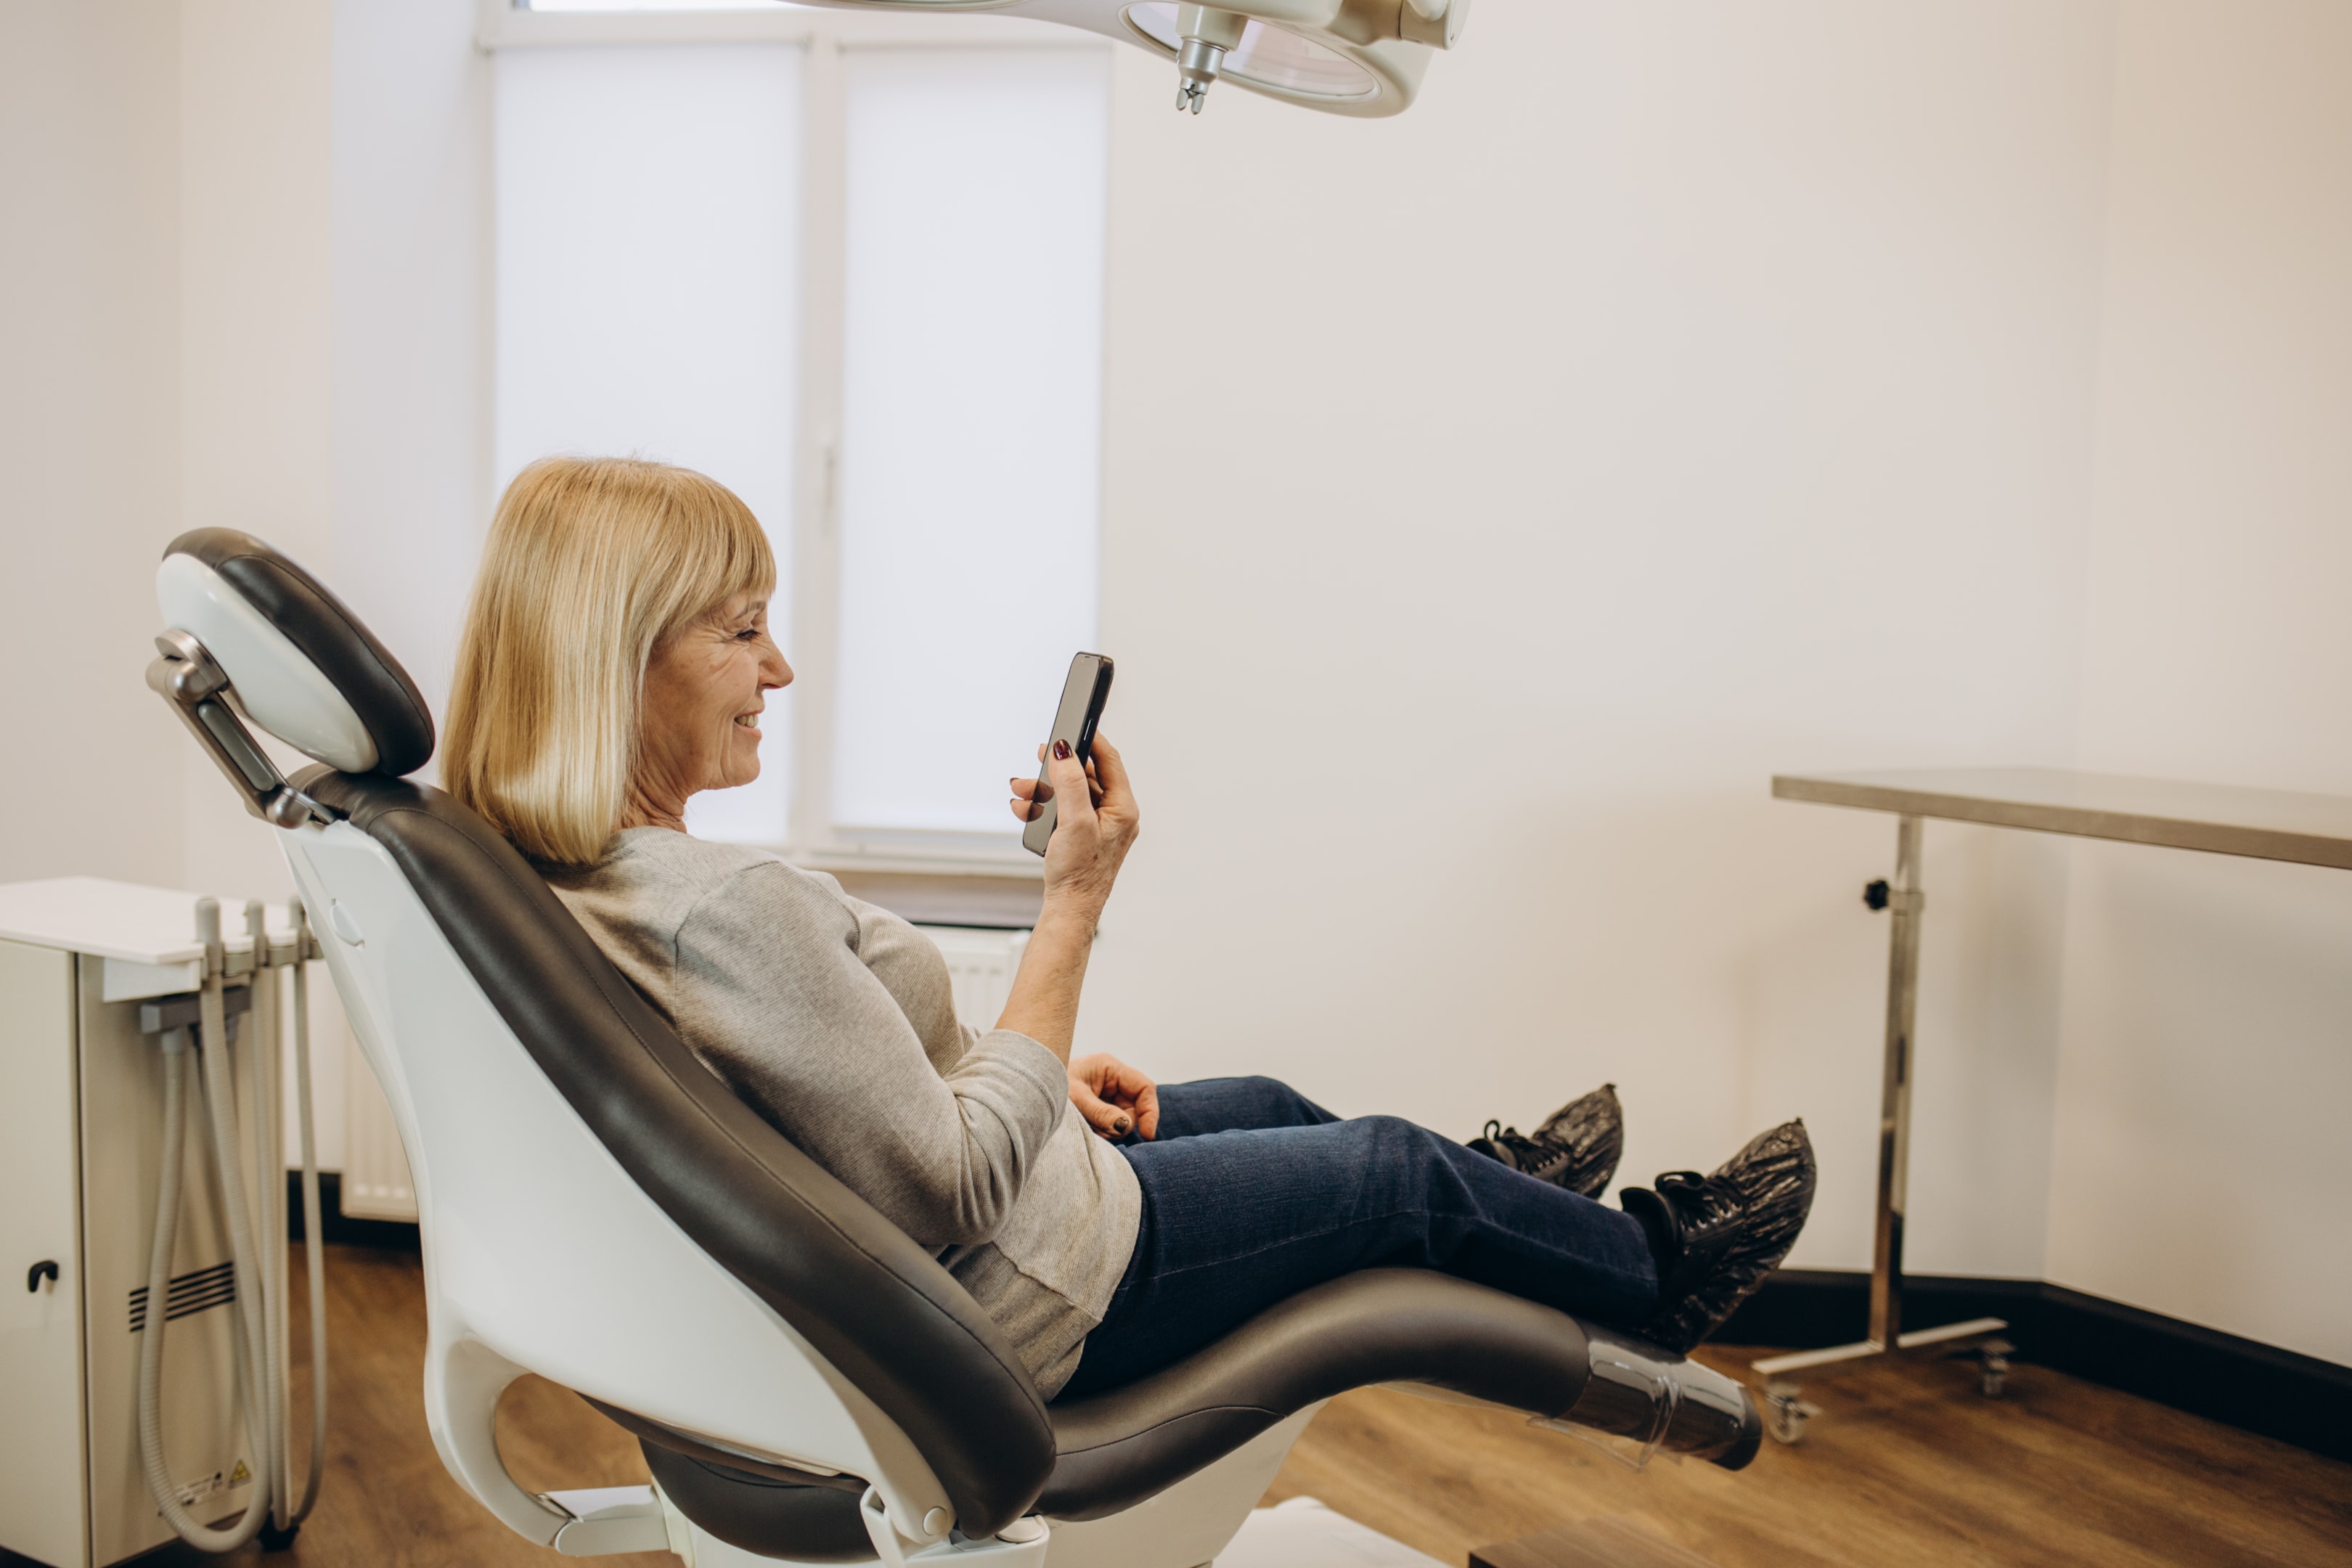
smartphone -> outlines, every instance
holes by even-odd
[[[1067,742],[1081,764],[1089,759],[1097,725],[1111,684],[1114,666],[1109,657],[1082,651],[1073,658],[1047,742],[1048,759],[1055,741]],[[1055,802],[1047,800],[1024,831],[1023,843],[1027,850],[1041,857],[1045,855],[1056,821]],[[1043,763],[1037,778],[1041,786],[1047,782]]]

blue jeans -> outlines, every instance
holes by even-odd
[[[1086,1340],[1079,1366],[1058,1397],[1072,1397],[1124,1384],[1199,1350],[1278,1300],[1356,1269],[1384,1266],[1422,1267],[1458,1276],[1579,1315],[1626,1323],[1641,1320],[1655,1306],[1657,1273],[1641,1226],[1629,1215],[1525,1175],[1402,1119],[1381,1116],[1342,1121],[1273,1079],[1243,1077],[1160,1086],[1157,1138],[1122,1146],[1141,1186],[1142,1212],[1134,1254],[1100,1323]]]

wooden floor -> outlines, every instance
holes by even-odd
[[[1658,1460],[1638,1474],[1575,1437],[1534,1429],[1510,1415],[1369,1389],[1336,1399],[1309,1428],[1276,1481],[1271,1499],[1303,1493],[1443,1561],[1460,1564],[1472,1548],[1585,1519],[1622,1516],[1724,1568],[1887,1568],[2264,1564],[2352,1565],[2352,1467],[2026,1364],[2016,1365],[2001,1400],[1982,1399],[1970,1371],[1948,1363],[1875,1369],[1806,1391],[1825,1411],[1796,1447],[1768,1443],[1749,1468],[1735,1474],[1701,1463]],[[1727,1371],[1756,1352],[1702,1352]]]
[[[1339,1398],[1311,1426],[1268,1494],[1268,1501],[1304,1493],[1449,1563],[1463,1564],[1471,1548],[1582,1520],[1614,1516],[1726,1568],[1918,1565],[2352,1564],[2352,1467],[2025,1364],[2015,1367],[2003,1400],[1982,1400],[1960,1366],[1882,1368],[1807,1391],[1825,1411],[1799,1447],[1766,1447],[1745,1473],[1662,1459],[1637,1475],[1577,1438],[1536,1429],[1509,1415],[1368,1389]],[[330,1468],[317,1510],[283,1562],[309,1568],[547,1568],[560,1559],[508,1533],[446,1477],[424,1428],[420,1390],[424,1337],[420,1264],[411,1254],[331,1247]],[[525,1379],[500,1407],[501,1439],[511,1472],[530,1489],[642,1483],[646,1474],[631,1441],[566,1391]],[[603,1559],[619,1567],[675,1568],[676,1558],[655,1554]],[[177,1548],[145,1560],[158,1568],[210,1561]],[[1749,1352],[1707,1352],[1727,1367]]]

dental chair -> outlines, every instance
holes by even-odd
[[[1639,1341],[1470,1282],[1420,1269],[1367,1269],[1288,1299],[1182,1363],[1108,1393],[1048,1404],[991,1320],[931,1256],[768,1125],[697,1060],[604,955],[526,860],[475,815],[439,791],[405,781],[434,748],[430,711],[396,660],[322,584],[261,541],[212,528],[175,540],[157,573],[165,630],[148,677],[282,845],[356,1037],[388,1099],[415,1177],[430,1325],[424,1394],[431,1434],[449,1474],[512,1531],[568,1555],[669,1549],[692,1564],[852,1562],[1197,1568],[1224,1551],[1320,1404],[1348,1388],[1387,1384],[1614,1436],[1639,1458],[1661,1449],[1740,1468],[1759,1444],[1758,1412],[1731,1380]],[[500,1391],[526,1371],[576,1391],[638,1439],[655,1486],[532,1495],[508,1476],[492,1429]],[[314,760],[287,779],[252,738],[255,729]]]

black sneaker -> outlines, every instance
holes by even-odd
[[[1655,1191],[1629,1187],[1619,1195],[1622,1207],[1643,1224],[1659,1268],[1659,1308],[1639,1332],[1676,1353],[1685,1353],[1714,1332],[1788,1254],[1807,1218],[1816,1185],[1815,1157],[1801,1119],[1761,1133],[1711,1175],[1675,1171],[1658,1177]]]
[[[1606,1084],[1555,1111],[1530,1137],[1490,1121],[1486,1124],[1485,1135],[1469,1142],[1468,1147],[1525,1174],[1596,1199],[1613,1176],[1622,1150],[1622,1110],[1612,1084]]]

